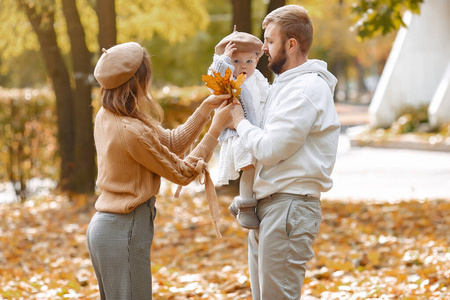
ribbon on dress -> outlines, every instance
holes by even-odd
[[[220,220],[218,200],[215,189],[214,184],[211,178],[207,163],[200,159],[197,163],[195,171],[199,173],[199,180],[200,184],[205,184],[205,191],[206,197],[211,215],[213,224],[215,229],[217,238],[222,238],[222,236],[218,226]]]

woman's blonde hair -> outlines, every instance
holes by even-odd
[[[142,63],[132,78],[122,85],[113,89],[107,89],[101,88],[101,103],[104,108],[118,115],[132,117],[138,119],[148,126],[151,127],[161,123],[163,119],[163,110],[157,101],[152,98],[150,91],[150,87],[152,76],[151,65],[149,56],[145,48]]]
[[[299,43],[301,52],[306,55],[309,51],[313,40],[313,28],[312,23],[305,8],[298,5],[286,5],[275,10],[268,14],[263,21],[262,26],[264,30],[270,23],[274,23],[278,25],[284,41],[293,38]]]

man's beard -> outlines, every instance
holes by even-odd
[[[282,51],[278,52],[276,56],[272,57],[272,59],[270,63],[269,61],[268,68],[276,74],[278,75],[281,73],[282,69],[285,64],[287,60],[286,51],[284,47],[283,46]]]

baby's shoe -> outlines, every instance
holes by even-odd
[[[253,198],[244,198],[236,197],[233,202],[238,208],[237,219],[241,226],[247,229],[256,229],[259,227],[260,221],[258,217],[255,209],[257,204],[257,200]]]
[[[242,207],[244,208],[239,208],[239,211],[237,215],[237,219],[238,221],[241,226],[247,229],[257,229],[259,226],[260,222],[255,210],[255,207]]]
[[[241,199],[240,198],[239,196],[236,196],[233,201],[229,206],[228,209],[232,215],[236,218],[238,213],[239,209],[236,204],[237,198]]]

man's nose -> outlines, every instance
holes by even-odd
[[[268,48],[267,49],[267,44],[265,41],[262,47],[262,51],[267,52]]]

